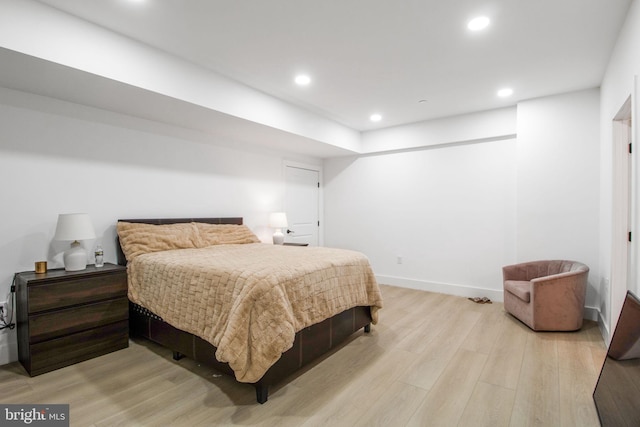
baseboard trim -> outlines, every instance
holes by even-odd
[[[585,306],[584,311],[584,318],[588,320],[594,321],[598,323],[601,317],[598,309],[594,307],[591,307]]]
[[[603,317],[601,311],[597,309],[598,316],[598,320],[597,320],[600,332],[603,337],[606,346],[608,347],[610,343],[611,339],[611,334],[610,329],[608,324]]]
[[[432,292],[465,297],[488,297],[493,301],[500,302],[504,302],[503,292],[502,288],[498,290],[494,289],[472,287],[463,285],[431,282],[420,280],[390,276],[382,275],[376,275],[377,281],[382,284]],[[602,319],[601,313],[597,308],[584,306],[584,319],[591,320],[597,322],[601,325],[600,329],[603,334],[603,337],[608,336],[608,329]],[[607,331],[607,335],[604,334],[603,329]]]
[[[431,282],[420,280],[382,275],[376,275],[377,281],[382,284],[413,289],[452,295],[466,297],[489,297],[492,301],[503,302],[503,290],[473,287],[463,285]]]

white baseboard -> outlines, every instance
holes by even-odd
[[[376,275],[377,281],[382,284],[413,289],[452,295],[466,297],[481,297],[485,296],[496,302],[504,302],[503,290],[473,287],[456,284],[450,284],[430,282],[421,280],[412,279],[381,275]],[[603,327],[607,330],[607,336],[603,332],[603,337],[608,336],[608,329],[602,320],[600,311],[596,308],[592,307],[584,307],[584,318],[590,320],[595,321],[602,325],[600,328],[602,333]]]
[[[377,283],[413,289],[446,294],[465,297],[487,297],[494,301],[503,302],[503,290],[472,287],[463,285],[429,282],[420,280],[380,275],[376,275]]]
[[[594,321],[599,323],[600,317],[600,312],[597,308],[585,306],[584,309],[584,317],[585,319]]]
[[[598,309],[598,321],[597,319],[598,324],[601,334],[602,335],[606,346],[608,347],[610,343],[611,339],[611,334],[610,329],[608,324],[602,316],[602,314]]]

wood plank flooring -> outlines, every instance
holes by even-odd
[[[502,304],[476,304],[464,298],[382,285],[385,307],[370,334],[356,333],[348,343],[324,359],[270,390],[269,401],[263,405],[256,404],[254,389],[187,359],[174,363],[170,351],[143,340],[132,340],[130,348],[39,376],[30,378],[18,363],[0,366],[0,403],[70,403],[71,426],[107,427],[118,426],[210,426],[214,425],[319,426],[591,426],[599,425],[592,394],[606,351],[596,323],[587,322],[581,331],[573,333],[535,333],[504,312]]]

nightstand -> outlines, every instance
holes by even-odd
[[[129,337],[127,283],[126,267],[105,263],[103,267],[97,268],[92,265],[81,271],[69,272],[62,269],[54,269],[44,273],[24,272],[16,274],[17,325],[19,360],[29,374],[34,376],[127,347]]]

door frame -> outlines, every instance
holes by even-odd
[[[607,345],[610,341],[612,332],[615,328],[622,306],[627,289],[635,288],[634,283],[637,277],[637,264],[634,260],[638,238],[635,217],[636,188],[634,176],[635,172],[634,157],[638,148],[634,143],[632,112],[632,102],[633,98],[629,96],[613,119],[612,126],[613,153],[612,224],[611,273],[610,288],[607,297],[609,301],[609,328],[607,340]],[[634,148],[631,153],[627,147],[630,142]],[[628,233],[634,231],[630,242],[628,238]]]
[[[288,167],[310,170],[318,172],[318,178],[320,185],[318,192],[318,219],[320,223],[318,230],[318,246],[324,246],[324,203],[323,190],[324,184],[323,173],[323,169],[322,165],[301,162],[289,160],[283,160],[282,171],[283,187],[283,208],[284,206],[284,199],[286,196],[286,171]]]

